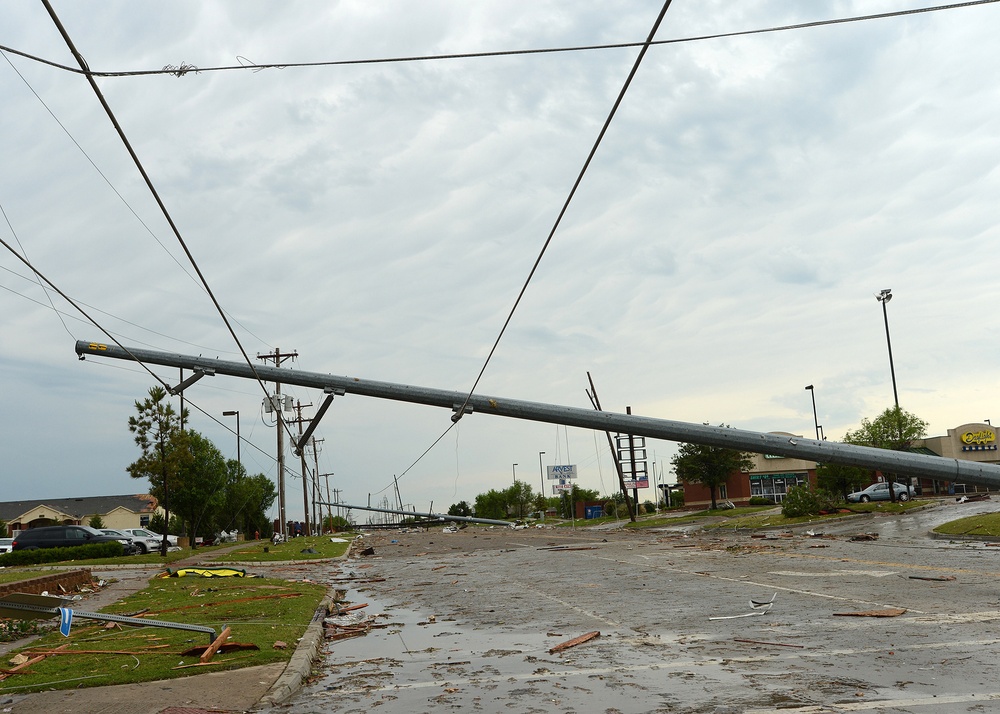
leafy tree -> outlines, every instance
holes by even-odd
[[[196,431],[186,431],[186,442],[191,458],[185,460],[176,473],[177,483],[172,496],[172,504],[175,511],[188,527],[188,531],[193,543],[198,535],[208,531],[225,504],[228,473],[226,461],[219,450],[212,442]]]
[[[517,518],[523,518],[526,513],[531,510],[531,505],[534,499],[534,494],[530,485],[521,481],[515,481],[513,485],[504,491],[510,513],[516,513]]]
[[[231,459],[226,462],[227,477],[224,492],[224,504],[212,525],[213,529],[226,531],[237,530],[247,535],[256,533],[261,537],[269,538],[274,528],[267,514],[277,497],[276,489],[272,481],[263,474],[248,476],[246,470],[239,461]]]
[[[477,495],[475,502],[475,515],[480,518],[497,519],[507,519],[507,508],[508,504],[505,493],[492,489],[485,493]]]
[[[863,419],[858,429],[846,433],[843,440],[846,443],[898,451],[908,451],[915,440],[925,437],[928,424],[917,416],[898,407],[894,406],[887,409],[873,420]],[[890,500],[895,503],[896,495],[892,484],[896,479],[896,473],[884,473],[889,483]]]
[[[467,517],[472,516],[472,507],[464,500],[451,505],[447,511],[447,515]]]
[[[94,514],[88,521],[88,526],[97,529],[101,529],[105,527],[102,519],[99,514]]]
[[[857,490],[870,479],[870,472],[864,468],[832,463],[818,464],[816,471],[818,488],[833,494],[840,494],[845,500],[848,494]]]
[[[128,427],[141,451],[141,457],[128,466],[127,470],[133,478],[147,478],[150,483],[150,493],[162,504],[165,514],[165,521],[169,523],[170,495],[176,485],[177,474],[194,458],[187,446],[187,435],[180,427],[181,418],[187,416],[186,412],[182,415],[176,412],[167,399],[167,391],[156,385],[149,390],[147,400],[134,402],[137,414],[129,418]],[[165,556],[168,545],[165,530],[160,553]]]
[[[723,485],[734,472],[747,471],[753,468],[753,462],[749,453],[727,448],[688,443],[682,443],[671,461],[677,476],[681,481],[689,483],[699,483],[709,488],[711,496],[711,509],[717,509],[716,492],[719,486]]]
[[[598,491],[590,489],[585,489],[580,487],[573,483],[571,487],[568,491],[564,491],[559,498],[559,512],[565,518],[572,518],[575,504],[579,502],[593,501],[601,499]]]

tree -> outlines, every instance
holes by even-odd
[[[88,526],[95,529],[102,529],[105,527],[102,519],[99,514],[94,514],[88,521]]]
[[[518,518],[523,518],[526,513],[530,510],[534,498],[534,494],[530,485],[521,481],[515,481],[512,486],[505,490],[504,494],[506,498],[509,511],[516,513]]]
[[[475,515],[480,518],[495,519],[507,519],[507,501],[505,493],[492,489],[485,493],[477,495],[475,502]]]
[[[142,402],[136,401],[135,406],[138,414],[129,418],[128,427],[142,452],[141,457],[126,468],[133,478],[147,478],[150,483],[150,492],[162,504],[165,514],[165,522],[169,523],[169,511],[170,503],[168,497],[177,474],[192,458],[190,451],[186,447],[186,434],[180,427],[182,417],[186,418],[187,413],[177,414],[167,399],[167,392],[160,385],[150,388],[148,398]],[[160,554],[165,556],[168,545],[165,529]]]
[[[573,518],[574,512],[575,504],[580,502],[593,501],[598,500],[600,496],[599,492],[595,490],[582,488],[573,483],[570,489],[561,493],[559,509],[563,517],[568,518]]]
[[[273,526],[267,514],[277,497],[277,493],[274,483],[263,474],[248,476],[246,470],[239,461],[231,459],[226,462],[227,472],[224,505],[220,514],[224,516],[216,522],[215,529],[227,531],[236,530],[248,535],[253,533],[265,538],[271,537]]]
[[[864,468],[832,463],[818,464],[816,471],[818,488],[832,494],[840,494],[845,500],[848,494],[857,490],[870,479],[870,472]]]
[[[752,470],[754,464],[750,454],[728,448],[687,443],[682,443],[671,461],[677,476],[682,482],[699,483],[709,488],[711,496],[711,509],[717,509],[716,492],[718,487],[724,484],[733,473]]]
[[[858,429],[846,433],[843,440],[846,443],[898,451],[906,451],[910,449],[914,441],[925,437],[928,424],[917,416],[895,405],[885,410],[873,420],[863,419]],[[890,500],[895,503],[896,499],[894,484],[896,473],[884,473],[889,483]]]
[[[172,506],[179,517],[185,522],[192,544],[198,535],[218,526],[218,515],[223,511],[226,501],[226,491],[229,474],[226,461],[217,447],[209,440],[198,432],[189,430],[185,434],[185,443],[191,457],[181,464],[176,473],[176,485],[172,492]]]
[[[472,507],[464,500],[456,504],[451,505],[446,513],[451,516],[457,516],[468,517],[472,515]]]

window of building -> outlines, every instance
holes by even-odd
[[[807,474],[802,473],[794,474],[750,474],[750,487],[751,495],[769,499],[780,504],[790,488],[806,483]]]

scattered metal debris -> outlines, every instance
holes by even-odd
[[[850,537],[849,541],[875,541],[879,539],[879,533],[875,532],[869,533],[856,534]]]

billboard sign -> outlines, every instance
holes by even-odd
[[[637,480],[625,480],[624,483],[626,488],[633,489],[649,488],[649,482],[648,478],[641,478]]]
[[[568,479],[573,479],[577,478],[577,465],[552,465],[546,467],[547,471],[547,477],[549,480]]]

